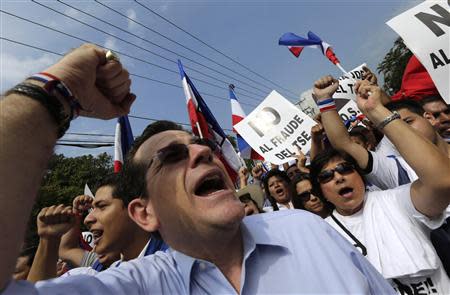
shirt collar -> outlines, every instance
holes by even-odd
[[[241,224],[241,233],[243,236],[243,245],[244,249],[243,254],[243,264],[258,245],[265,245],[281,247],[285,248],[283,241],[277,240],[270,237],[268,233],[262,229],[257,229],[252,227],[251,231],[248,227],[243,221]],[[186,288],[189,288],[191,279],[191,273],[194,263],[202,261],[201,259],[197,259],[175,250],[171,249],[170,250],[180,272],[183,281]]]

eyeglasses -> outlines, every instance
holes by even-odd
[[[438,118],[443,112],[446,115],[450,115],[450,108],[446,108],[448,109],[442,111],[434,112],[431,114],[436,118]]]
[[[337,172],[342,175],[346,175],[352,173],[355,169],[354,165],[346,162],[344,162],[339,164],[333,169],[323,171],[318,174],[317,178],[320,184],[321,183],[326,183],[330,181],[334,178],[334,173]]]
[[[304,192],[303,192],[299,194],[297,194],[297,199],[298,197],[301,201],[301,202],[305,203],[309,201],[311,197],[311,193],[310,191],[306,191]]]
[[[174,164],[183,160],[189,158],[189,150],[188,145],[193,144],[202,145],[208,147],[213,153],[218,149],[217,145],[214,141],[204,138],[194,137],[190,144],[174,143],[167,146],[157,151],[150,162],[148,168],[153,164],[155,157],[160,163],[160,165],[167,165]]]

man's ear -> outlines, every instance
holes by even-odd
[[[431,112],[424,112],[423,117],[427,119],[433,126],[437,123],[437,120]]]
[[[137,224],[144,230],[148,232],[154,232],[158,230],[160,226],[160,222],[155,213],[151,200],[146,199],[136,198],[129,203],[128,208],[128,213],[131,219]]]

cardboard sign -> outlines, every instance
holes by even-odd
[[[404,42],[419,60],[426,69],[430,75],[439,92],[446,102],[450,104],[450,90],[449,86],[450,76],[450,7],[447,1],[434,1],[426,1],[403,13],[388,21],[387,24],[403,38]]]
[[[334,95],[333,96],[334,99],[350,99],[356,101],[356,93],[354,92],[354,88],[355,80],[361,80],[362,78],[363,70],[362,68],[367,65],[365,63],[361,65],[352,70],[345,75],[342,76],[338,78],[339,82],[339,86]]]
[[[272,91],[260,105],[245,118],[234,127],[241,136],[249,143],[251,147],[268,161],[279,165],[294,159],[298,147],[305,154],[309,151],[311,144],[310,130],[317,123],[282,96],[277,91]]]
[[[93,248],[94,246],[94,238],[92,233],[88,231],[84,231],[86,232],[82,232],[82,236],[85,241]]]
[[[356,104],[356,95],[354,92],[354,80],[361,80],[363,71],[362,68],[367,65],[364,63],[350,71],[347,75],[342,76],[338,78],[339,82],[339,87],[333,96],[335,100],[336,106],[339,113],[343,121],[347,120],[352,116],[357,116],[361,113]],[[299,104],[303,112],[304,112],[312,118],[320,112],[312,96],[313,91],[311,89],[302,93],[301,98]]]

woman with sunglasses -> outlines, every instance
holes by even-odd
[[[410,127],[398,113],[392,112],[381,104],[384,93],[379,87],[359,80],[355,86],[358,107],[367,117],[394,145],[404,159],[414,170],[419,178],[413,182],[383,191],[366,191],[363,174],[354,158],[333,149],[328,150],[316,156],[311,164],[310,172],[314,191],[335,206],[334,210],[325,220],[351,243],[361,251],[378,271],[387,279],[399,294],[450,294],[450,280],[444,270],[443,265],[430,241],[430,232],[442,225],[450,214],[450,162],[447,156],[434,146],[431,142]],[[325,131],[329,135],[337,130],[338,126],[326,124],[327,119],[335,119],[339,117],[334,105],[334,101],[330,98],[339,85],[338,81],[330,76],[317,80],[314,86],[314,92],[321,110]]]
[[[318,215],[323,218],[329,217],[330,212],[330,206],[328,202],[324,202],[318,197],[312,193],[312,185],[310,179],[309,174],[305,173],[302,173],[295,176],[291,183],[291,192],[293,192],[292,202],[295,209],[301,209],[306,210]]]

